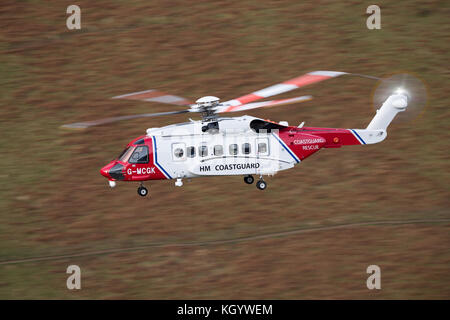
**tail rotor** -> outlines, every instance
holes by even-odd
[[[416,119],[423,113],[428,101],[427,92],[424,82],[412,74],[406,73],[399,73],[380,79],[374,91],[372,99],[374,109],[377,109],[384,104],[387,99],[392,95],[401,95],[407,97],[407,111],[399,113],[396,119],[396,122],[403,123],[408,123]]]

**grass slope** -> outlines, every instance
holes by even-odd
[[[365,27],[367,2],[244,1],[78,1],[82,11],[82,31],[68,31],[65,26],[66,3],[5,0],[0,9],[0,128],[1,163],[0,205],[0,260],[133,246],[145,243],[165,243],[225,239],[293,229],[364,221],[449,218],[449,98],[445,88],[449,82],[448,60],[449,6],[445,1],[402,1],[381,3],[383,29],[371,31]],[[381,76],[404,70],[415,73],[428,84],[429,102],[424,114],[413,123],[393,123],[387,140],[378,145],[321,151],[294,169],[276,174],[265,193],[243,184],[240,177],[199,179],[177,190],[170,181],[150,183],[150,198],[137,198],[134,184],[121,184],[111,191],[98,172],[128,141],[153,127],[186,120],[184,116],[130,121],[79,132],[61,131],[59,124],[131,113],[167,111],[167,105],[110,100],[113,95],[153,88],[192,98],[212,93],[226,100],[313,70],[337,70]],[[419,298],[449,298],[449,224],[420,225],[381,226],[323,232],[243,243],[202,247],[158,249],[75,259],[0,266],[0,298]],[[375,84],[367,79],[343,78],[303,89],[300,94],[312,94],[316,99],[304,104],[251,112],[259,117],[317,126],[364,128],[374,113],[370,98]],[[65,289],[65,270],[68,264],[79,264],[83,273],[83,289],[75,293]],[[365,289],[366,266],[379,263],[383,273],[382,291],[375,293]]]

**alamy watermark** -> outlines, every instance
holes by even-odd
[[[80,30],[81,28],[81,10],[79,6],[77,5],[71,5],[67,7],[66,12],[66,13],[71,15],[66,19],[66,25],[69,30]]]
[[[77,290],[81,289],[81,270],[79,266],[77,265],[69,265],[67,268],[66,273],[71,275],[67,278],[66,285],[69,290],[72,290],[77,289]]]
[[[367,268],[366,273],[371,274],[367,279],[366,284],[368,289],[370,290],[377,289],[381,289],[381,270],[379,266],[377,265],[369,265]]]
[[[366,12],[366,13],[371,15],[366,19],[366,25],[369,30],[380,29],[381,29],[381,10],[379,6],[377,5],[371,5],[367,7]]]

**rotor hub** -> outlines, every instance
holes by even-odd
[[[200,108],[208,108],[217,106],[220,102],[220,100],[218,97],[212,96],[205,96],[201,98],[200,98],[197,100],[196,101],[197,106]]]
[[[216,120],[217,118],[216,111],[216,107],[220,104],[220,100],[218,97],[212,96],[205,96],[196,100],[196,104],[193,109],[197,112],[200,112],[202,115],[203,121],[207,122]]]

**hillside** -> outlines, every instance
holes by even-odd
[[[204,1],[78,1],[82,14],[82,30],[67,31],[65,24],[67,2],[4,1],[0,8],[0,143],[1,147],[0,224],[0,289],[0,299],[38,298],[105,299],[113,298],[188,299],[224,298],[275,299],[343,298],[408,299],[450,298],[449,123],[449,46],[448,1],[411,1],[381,2],[382,30],[366,29],[366,2],[352,1]],[[387,140],[377,145],[323,150],[292,169],[268,178],[268,188],[263,192],[244,184],[241,177],[195,179],[180,189],[167,181],[148,183],[150,197],[139,198],[134,183],[123,183],[111,190],[98,170],[118,154],[130,140],[145,133],[145,129],[187,120],[184,115],[126,121],[82,131],[60,130],[60,124],[112,116],[172,110],[169,106],[144,102],[111,100],[111,96],[153,88],[192,99],[211,94],[227,100],[314,70],[334,70],[381,76],[408,71],[426,82],[429,103],[420,117],[408,122],[393,122]],[[315,98],[307,103],[247,112],[263,118],[295,124],[305,121],[308,126],[364,128],[373,116],[372,95],[376,85],[372,80],[349,77],[334,79],[280,97],[309,94]],[[66,290],[66,267],[75,263],[82,268],[82,291]],[[382,290],[376,292],[366,289],[366,268],[373,263],[382,268]],[[15,260],[63,255],[67,257],[21,261]]]

